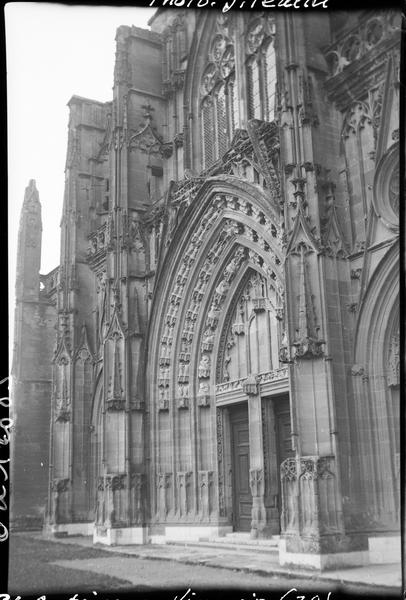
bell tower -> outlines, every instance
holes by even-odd
[[[49,440],[49,406],[51,391],[51,362],[54,332],[55,310],[51,300],[52,288],[49,284],[48,277],[40,275],[42,225],[41,216],[41,206],[35,180],[31,180],[26,190],[20,220],[18,243],[16,282],[16,301],[14,330],[12,403],[10,411],[14,429],[11,441],[11,526],[16,529],[23,528],[41,528],[46,501],[47,491]]]

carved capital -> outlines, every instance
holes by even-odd
[[[71,412],[70,408],[57,408],[55,412],[55,419],[56,421],[65,422],[69,422],[71,419]]]
[[[254,396],[258,395],[258,379],[256,375],[250,374],[242,383],[242,388],[244,393],[245,393],[249,396]]]
[[[106,410],[111,412],[118,411],[124,411],[125,409],[125,399],[121,397],[110,397],[106,399]]]

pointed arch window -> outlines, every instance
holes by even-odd
[[[208,168],[225,153],[238,122],[238,107],[235,77],[234,47],[225,36],[218,34],[214,39],[209,55],[209,60],[203,73],[200,88],[200,113],[202,140],[202,151],[204,163],[204,168]]]
[[[274,120],[275,106],[276,82],[276,66],[274,42],[275,35],[274,30],[274,23],[272,19],[256,18],[249,23],[246,35],[246,61],[247,117],[270,121]]]

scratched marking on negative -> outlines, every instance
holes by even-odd
[[[254,591],[251,600],[322,600],[322,597],[318,594],[313,594],[310,598],[310,593],[308,596],[300,594],[296,588],[292,588],[278,598],[274,596],[268,599],[264,597],[258,597]],[[199,598],[195,592],[193,592],[191,588],[188,588],[186,592],[181,597],[175,596],[172,600],[199,600]],[[0,594],[0,600],[22,600],[22,596],[17,596],[13,599],[9,594]],[[68,600],[88,600],[84,597],[81,597],[77,592],[74,595],[70,596]],[[328,592],[325,600],[332,600],[332,592]],[[46,595],[41,595],[35,600],[47,600]],[[98,595],[96,591],[91,591],[94,596]],[[248,600],[243,598],[242,598],[239,600]],[[115,598],[114,600],[119,600],[119,598]]]
[[[157,0],[151,0],[149,6],[161,6],[159,7],[171,6],[187,8],[201,8],[214,7],[223,5],[221,10],[224,14],[232,8],[239,9],[248,8],[252,9],[283,8],[291,8],[295,9],[306,8],[328,8],[328,0],[232,0],[224,2],[217,2],[217,0]]]
[[[274,597],[268,599],[264,597],[258,597],[254,591],[252,594],[252,600],[323,600],[319,594],[313,594],[310,598],[310,595],[306,596],[301,594],[296,588],[292,588],[278,598]],[[190,589],[192,588],[188,588],[188,589],[181,597],[175,596],[173,600],[199,600],[197,594]],[[328,592],[325,600],[332,600],[332,592]],[[239,600],[249,600],[246,598],[242,598]]]
[[[0,473],[3,477],[3,482],[1,483],[0,494],[0,511],[7,511],[7,500],[6,495],[7,491],[4,484],[8,479],[8,475],[6,470],[3,465],[9,463],[10,459],[9,458],[5,459],[0,458]],[[9,417],[0,419],[0,430],[5,431],[4,435],[0,436],[0,446],[8,446],[10,439],[10,432],[13,422]],[[7,528],[0,520],[0,543],[5,541],[9,538],[9,533]],[[10,405],[10,401],[8,397],[2,397],[0,400],[0,407],[8,409]],[[0,385],[2,385],[8,381],[8,377],[7,377],[0,381]]]

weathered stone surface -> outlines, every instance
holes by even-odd
[[[180,537],[192,524],[208,532],[221,527],[250,530],[255,538],[281,533],[287,561],[308,554],[349,556],[367,550],[367,535],[399,532],[399,407],[398,208],[397,168],[399,16],[391,12],[360,14],[358,24],[324,15],[245,13],[170,11],[157,12],[150,31],[119,27],[112,102],[100,103],[75,96],[70,100],[66,196],[62,219],[63,264],[46,276],[39,276],[40,216],[35,187],[29,185],[21,223],[16,324],[15,382],[16,408],[15,510],[45,511],[45,476],[23,466],[47,453],[49,424],[52,432],[50,489],[47,519],[49,526],[96,521],[98,540],[118,540],[125,528],[143,527]],[[31,446],[23,440],[29,423],[38,423],[31,431]],[[20,494],[30,488],[29,503]]]

